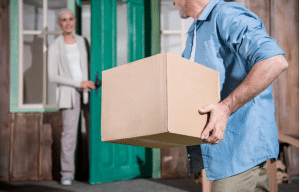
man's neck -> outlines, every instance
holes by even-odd
[[[192,6],[187,8],[191,10],[189,15],[193,18],[195,19],[193,20],[198,20],[199,17],[209,2],[211,0],[191,0],[194,2],[189,5]]]

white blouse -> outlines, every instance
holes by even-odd
[[[74,81],[82,83],[82,73],[80,63],[80,55],[79,50],[77,44],[78,43],[73,43],[75,44],[65,44],[66,46],[67,56],[69,63],[72,75]]]

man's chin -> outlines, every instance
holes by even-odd
[[[185,19],[189,18],[186,14],[182,13],[180,13],[180,17],[183,19]]]
[[[185,15],[183,15],[179,16],[183,19],[185,19],[189,18],[189,17]]]

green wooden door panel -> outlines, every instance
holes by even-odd
[[[158,54],[161,52],[160,47],[161,49],[160,42],[160,0],[144,0],[145,6],[144,10],[145,12],[145,57],[147,57]],[[161,178],[161,150],[159,149],[152,149],[152,178]]]
[[[90,77],[91,80],[95,81],[95,74],[98,73],[100,79],[102,79],[101,71],[117,66],[116,65],[116,60],[114,56],[116,53],[116,14],[116,1],[95,0],[91,0],[91,54]],[[111,166],[110,158],[112,160],[112,154],[108,152],[112,151],[112,147],[110,144],[102,143],[101,139],[101,87],[96,94],[95,90],[90,93],[90,174],[89,181],[91,184],[105,182],[104,178],[111,179],[104,176],[110,174],[107,170],[103,170],[103,166],[107,167]]]
[[[129,146],[117,144],[105,143],[101,142],[101,87],[98,92],[92,91],[90,95],[90,119],[91,123],[90,128],[90,174],[89,181],[91,184],[100,183],[123,180],[142,177],[151,177],[153,168],[152,163],[152,149],[149,149],[141,147]],[[95,81],[95,74],[98,73],[100,80],[102,71],[116,66],[117,52],[117,28],[116,24],[117,2],[116,0],[109,1],[105,0],[91,0],[91,58],[90,79]],[[127,0],[128,14],[128,50],[129,62],[140,59],[144,57],[144,0]]]
[[[144,45],[145,38],[143,37],[145,36],[144,29],[145,29],[144,24],[144,2],[141,0],[128,0],[128,26],[129,46],[129,62],[131,62],[144,58],[145,54]]]

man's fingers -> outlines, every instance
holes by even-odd
[[[200,136],[201,139],[205,142],[213,144],[217,144],[224,139],[223,138],[223,137],[226,126],[226,124],[228,117],[225,111],[225,113],[224,114],[224,110],[223,106],[222,106],[217,103],[218,104],[210,104],[203,107],[199,110],[200,115],[201,114],[209,114],[209,119],[208,123],[202,132]]]
[[[212,144],[217,144],[223,140],[221,139],[220,138],[215,136],[216,135],[212,135],[210,136],[206,139],[202,140],[205,142]]]
[[[224,131],[223,133],[222,129],[216,129],[216,127],[211,125],[208,125],[204,130],[201,135],[201,139],[203,139],[203,141],[211,144],[217,144],[223,140]]]
[[[214,105],[212,104],[208,104],[210,105],[207,105],[203,107],[199,110],[197,111],[201,114],[204,114],[210,112],[212,109]]]
[[[213,128],[213,125],[212,127],[210,122],[204,129],[201,134],[200,138],[202,139],[206,139],[210,136],[209,135]]]
[[[212,135],[210,136],[206,139],[204,141],[208,143],[213,144],[219,140],[213,135]]]

